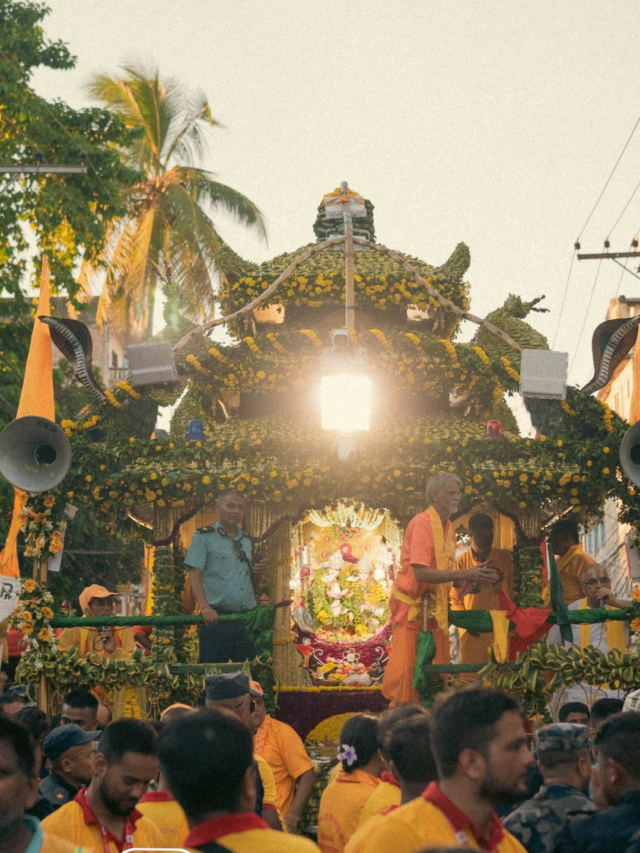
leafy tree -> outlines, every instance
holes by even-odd
[[[88,91],[111,109],[132,133],[128,149],[129,164],[144,173],[144,179],[132,187],[128,195],[128,216],[111,229],[104,303],[110,303],[111,314],[125,332],[134,337],[146,337],[150,327],[156,291],[168,267],[173,286],[180,289],[184,312],[193,319],[209,315],[215,302],[212,274],[216,267],[216,257],[224,244],[209,212],[224,211],[230,213],[240,222],[265,236],[265,225],[260,211],[246,196],[215,179],[212,173],[195,165],[205,153],[207,129],[222,126],[213,118],[207,98],[201,92],[188,92],[175,79],[161,80],[157,72],[150,74],[129,66],[120,77],[97,76]]]
[[[54,289],[74,297],[79,287],[75,274],[79,259],[98,264],[107,230],[112,219],[125,213],[125,200],[122,189],[138,180],[138,174],[121,158],[121,146],[130,144],[131,133],[113,111],[97,108],[75,110],[61,101],[48,102],[36,94],[29,84],[35,68],[70,69],[76,61],[62,42],[47,40],[40,24],[49,11],[44,4],[22,0],[0,0],[0,146],[3,163],[57,165],[75,165],[85,161],[89,169],[86,175],[0,175],[0,289],[22,299],[21,283],[27,268],[29,249],[25,225],[33,231],[39,254],[45,251],[49,254]]]

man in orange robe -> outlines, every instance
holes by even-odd
[[[549,535],[549,541],[557,560],[557,566],[564,589],[564,602],[568,605],[585,597],[581,582],[581,574],[586,567],[597,562],[590,556],[585,554],[579,540],[579,528],[575,521],[568,519],[563,519],[554,524]],[[550,587],[548,583],[542,591],[544,607],[551,607]]]
[[[413,686],[413,675],[416,657],[417,634],[422,627],[421,612],[421,598],[425,596],[428,609],[427,628],[433,633],[436,649],[434,663],[442,664],[450,662],[448,628],[448,601],[451,584],[455,582],[460,585],[467,581],[471,583],[492,584],[498,580],[498,574],[488,566],[481,566],[460,572],[455,565],[455,531],[449,519],[457,510],[462,482],[455,474],[441,473],[432,477],[427,483],[426,494],[428,509],[414,517],[407,527],[401,552],[401,568],[394,582],[389,603],[392,623],[392,644],[383,680],[382,693],[389,700],[392,707],[409,702],[418,703],[419,697]]]
[[[509,551],[493,547],[494,527],[491,517],[483,513],[477,513],[470,518],[469,525],[471,548],[457,559],[457,565],[461,571],[480,566],[487,566],[496,570],[500,579],[496,586],[482,585],[469,586],[467,594],[462,594],[465,590],[453,588],[450,595],[452,610],[479,610],[494,611],[501,610],[498,590],[502,589],[512,600],[514,583],[512,555]],[[488,648],[494,644],[493,634],[484,633],[480,634],[473,633],[460,628],[460,663],[489,663]]]

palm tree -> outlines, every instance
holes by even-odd
[[[174,79],[161,81],[157,71],[150,75],[133,67],[125,67],[120,77],[97,76],[89,86],[89,93],[117,113],[132,132],[132,142],[124,155],[145,177],[128,192],[128,217],[113,224],[105,257],[107,269],[101,300],[100,313],[109,315],[128,336],[134,339],[144,338],[150,330],[160,270],[170,268],[172,283],[181,289],[184,313],[195,320],[210,316],[214,305],[213,277],[216,253],[225,245],[210,215],[218,210],[230,213],[241,223],[254,230],[264,238],[266,234],[263,217],[256,205],[241,193],[216,180],[212,173],[196,166],[205,152],[207,128],[222,127],[213,117],[206,97],[200,92],[188,92]]]

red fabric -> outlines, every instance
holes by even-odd
[[[384,662],[388,653],[388,640],[391,634],[391,624],[388,623],[370,639],[366,641],[359,641],[354,638],[353,642],[345,643],[329,642],[319,638],[316,634],[307,635],[311,645],[297,643],[296,648],[304,658],[306,662],[313,651],[320,651],[319,659],[326,661],[330,658],[341,660],[347,650],[352,649],[359,655],[359,662],[371,666],[382,657]]]
[[[430,802],[438,808],[450,822],[455,832],[469,828],[481,849],[488,851],[493,851],[501,841],[504,835],[503,828],[498,817],[494,812],[492,816],[492,830],[490,839],[486,839],[482,832],[465,813],[460,810],[444,793],[437,782],[431,782],[422,795],[426,801]]]
[[[519,609],[501,589],[499,592],[500,608],[506,611],[509,619],[515,625],[515,636],[511,636],[509,655],[509,660],[514,660],[518,652],[524,652],[531,645],[547,634],[550,627],[546,620],[552,610],[532,608]]]
[[[20,657],[26,648],[23,644],[24,634],[16,629],[10,629],[7,634],[8,652],[9,657]]]
[[[140,801],[140,803],[157,802],[173,802],[174,798],[170,791],[149,791],[144,795]]]
[[[400,788],[400,783],[394,775],[387,771],[383,771],[380,778],[382,782],[386,782]]]
[[[135,807],[126,819],[124,836],[120,838],[115,837],[111,832],[101,825],[91,806],[87,792],[87,787],[80,789],[74,799],[81,807],[83,814],[84,820],[86,824],[97,823],[101,826],[105,840],[113,842],[118,850],[123,851],[127,842],[126,838],[128,829],[133,834],[138,821],[143,815]]]
[[[196,848],[208,843],[216,841],[224,836],[256,829],[269,829],[269,825],[254,813],[245,812],[232,814],[200,824],[191,831],[185,840],[184,846],[190,848]]]

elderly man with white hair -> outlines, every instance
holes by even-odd
[[[467,582],[474,584],[492,584],[498,581],[498,573],[484,563],[466,570],[457,570],[455,560],[456,535],[450,518],[458,509],[462,480],[452,473],[440,473],[429,479],[426,489],[427,510],[415,516],[407,527],[401,553],[401,568],[394,582],[389,604],[392,618],[392,647],[385,671],[382,691],[392,707],[400,704],[418,702],[418,696],[412,685],[418,632],[421,628],[421,599],[426,596],[428,611],[428,629],[432,631],[436,648],[434,663],[449,663],[448,610],[449,593],[452,585],[461,586]]]

